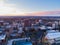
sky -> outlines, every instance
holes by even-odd
[[[56,15],[60,16],[60,0],[0,0],[0,16],[56,16]]]

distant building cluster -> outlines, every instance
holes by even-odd
[[[60,32],[59,28],[60,30],[60,20],[48,19],[50,20],[46,19],[44,19],[36,18],[38,19],[34,18],[8,18],[4,19],[0,19],[0,35],[2,35],[0,36],[1,38],[0,39],[1,40],[3,40],[8,39],[6,40],[16,38],[28,37],[32,37],[29,35],[29,36],[25,33],[32,31],[30,32],[35,32],[39,30],[59,30]],[[5,37],[1,37],[2,36],[3,35],[5,35]],[[3,38],[4,39],[2,39],[2,38]],[[1,42],[2,41],[0,41],[0,42]]]

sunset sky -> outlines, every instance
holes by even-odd
[[[0,0],[0,16],[38,16],[36,15],[41,16],[56,16],[56,15],[60,16],[60,0]]]

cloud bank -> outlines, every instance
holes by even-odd
[[[29,13],[26,15],[37,16],[60,16],[60,11],[46,11],[44,12],[37,12]]]

